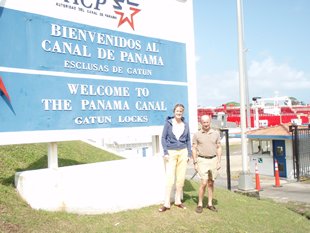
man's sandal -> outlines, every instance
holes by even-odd
[[[203,211],[203,207],[201,206],[197,206],[196,211],[195,209],[196,213],[202,213]]]
[[[218,210],[213,206],[207,206],[208,209],[212,211],[217,212]]]

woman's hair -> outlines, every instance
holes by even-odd
[[[174,113],[177,107],[182,107],[184,111],[185,108],[183,104],[176,104],[174,107],[173,111]]]

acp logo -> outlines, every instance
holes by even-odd
[[[134,30],[134,23],[133,16],[140,12],[141,10],[137,8],[140,5],[137,3],[135,3],[131,1],[127,0],[127,7],[129,7],[129,12],[129,17],[124,15],[128,12],[123,9],[125,4],[125,0],[115,0],[113,1],[117,4],[115,5],[113,5],[116,14],[120,15],[120,19],[119,22],[118,27],[122,25],[123,23],[128,22],[132,29]],[[123,5],[119,4],[122,3],[123,3]]]
[[[119,27],[126,23],[128,23],[133,30],[135,30],[134,25],[134,16],[142,10],[140,9],[139,8],[139,3],[136,2],[140,0],[108,0],[95,0],[64,0],[65,3],[72,4],[78,7],[86,8],[86,10],[88,10],[92,12],[100,11],[105,8],[107,3],[113,4],[112,5],[114,12],[117,16],[112,16],[113,19],[114,17],[119,19],[118,26]],[[112,17],[108,13],[107,16]],[[105,15],[101,13],[100,13],[100,15]]]

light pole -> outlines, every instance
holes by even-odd
[[[244,50],[243,27],[242,1],[243,0],[237,0],[237,15],[238,37],[238,42],[239,78],[240,100],[240,118],[241,134],[242,156],[242,171],[240,175],[239,180],[238,189],[246,191],[255,189],[253,185],[252,178],[248,171],[247,159],[248,159],[246,132],[246,109],[245,107],[246,103],[247,89],[246,80],[245,73],[246,75],[245,68]]]

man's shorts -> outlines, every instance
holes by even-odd
[[[215,180],[218,175],[217,164],[217,157],[210,159],[199,157],[197,158],[198,172],[198,173],[201,178],[201,179],[208,180],[208,179]],[[211,171],[210,174],[211,177],[209,177],[209,172],[208,174],[209,169]]]

